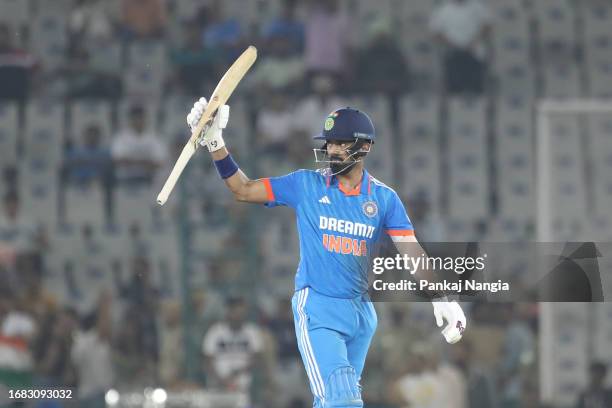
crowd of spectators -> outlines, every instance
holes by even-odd
[[[118,98],[128,95],[124,75],[134,61],[128,61],[128,48],[135,43],[151,43],[163,46],[171,70],[156,86],[167,92],[198,96],[209,91],[230,62],[249,44],[258,45],[260,59],[249,82],[254,92],[272,88],[290,94],[310,92],[313,78],[322,74],[335,79],[339,92],[382,92],[391,94],[409,91],[411,83],[410,62],[393,32],[396,23],[384,15],[375,15],[357,25],[352,23],[349,11],[341,8],[338,0],[281,1],[277,13],[250,23],[223,14],[223,2],[217,1],[207,2],[189,16],[178,14],[178,2],[158,0],[122,0],[116,9],[101,0],[76,0],[69,11],[65,27],[67,39],[59,50],[64,61],[58,66],[45,63],[44,56],[27,50],[36,48],[28,41],[27,29],[2,23],[0,27],[1,84],[0,98],[24,100],[29,96],[52,95],[69,98]],[[444,49],[445,80],[447,91],[455,93],[483,93],[486,67],[485,40],[491,25],[490,12],[479,2],[472,0],[451,0],[432,13],[430,24],[432,42],[437,38]],[[122,48],[117,62],[105,57],[103,49],[118,45]],[[472,24],[472,16],[478,16],[476,23]]]

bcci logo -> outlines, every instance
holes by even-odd
[[[377,215],[378,209],[376,203],[372,201],[366,201],[362,206],[363,211],[365,215],[371,218]]]
[[[327,131],[331,130],[333,127],[335,123],[334,118],[335,118],[339,115],[338,114],[337,112],[333,112],[331,113],[330,113],[324,123],[324,130]]]

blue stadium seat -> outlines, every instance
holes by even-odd
[[[18,109],[17,104],[2,102],[4,103],[0,103],[0,161],[3,167],[17,164],[18,138],[20,132],[18,120]]]
[[[452,98],[449,103],[448,163],[449,167],[449,208],[451,216],[471,220],[486,218],[489,212],[488,193],[487,119],[485,101],[481,99],[474,99]]]
[[[431,210],[434,214],[439,214],[441,194],[440,173],[441,169],[440,152],[440,106],[437,98],[427,97],[408,97],[403,98],[400,105],[400,119],[398,137],[400,150],[395,156],[400,164],[400,171],[398,183],[398,190],[408,198],[418,195],[423,195],[428,199]]]

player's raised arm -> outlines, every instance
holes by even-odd
[[[223,105],[218,111],[211,125],[204,133],[199,140],[200,145],[206,147],[211,154],[218,172],[234,195],[235,199],[239,201],[255,203],[265,203],[272,200],[271,188],[267,179],[257,180],[252,180],[248,178],[235,162],[225,146],[225,143],[222,137],[222,131],[227,125],[229,118],[230,109],[228,105]],[[187,122],[192,129],[196,126],[206,107],[207,102],[205,98],[200,98],[194,105],[187,117]]]

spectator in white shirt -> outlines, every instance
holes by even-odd
[[[488,9],[479,0],[449,0],[436,9],[430,19],[430,29],[440,43],[445,47],[444,56],[444,77],[446,89],[450,94],[465,93],[482,93],[484,89],[484,84],[486,72],[485,49],[485,39],[490,31],[492,18]]]
[[[207,362],[208,385],[227,391],[248,393],[252,379],[252,370],[262,349],[262,336],[259,326],[246,321],[247,304],[243,298],[230,298],[227,302],[227,316],[226,321],[222,321],[212,325],[204,337],[203,350]]]
[[[159,138],[147,128],[145,109],[141,106],[132,106],[129,112],[129,126],[118,133],[113,140],[111,152],[115,167],[115,179],[121,184],[150,184],[153,180],[156,172],[163,163],[167,154],[166,148]]]

